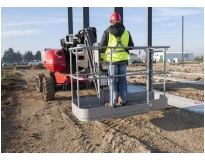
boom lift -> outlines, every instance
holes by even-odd
[[[133,92],[128,92],[127,96],[128,106],[122,106],[120,105],[116,108],[110,107],[106,107],[104,103],[109,102],[109,98],[108,81],[113,77],[112,73],[108,76],[106,67],[104,67],[103,56],[99,51],[100,48],[106,48],[104,47],[100,47],[98,43],[96,43],[97,39],[96,28],[91,27],[80,30],[77,34],[68,34],[65,39],[61,39],[60,41],[62,49],[49,49],[45,51],[44,60],[44,66],[50,70],[50,77],[47,77],[43,74],[37,75],[36,82],[36,88],[38,92],[43,92],[44,100],[47,101],[55,99],[55,86],[60,84],[64,86],[65,90],[68,86],[71,90],[72,94],[72,112],[80,121],[91,121],[109,118],[113,118],[129,116],[143,113],[168,107],[167,106],[167,99],[165,95],[165,75],[164,78],[164,94],[148,90],[149,78],[147,78],[147,89],[140,90],[136,90]],[[157,74],[167,74],[166,69],[166,52],[169,46],[143,46],[141,47],[132,47],[133,49],[140,50],[144,49],[147,53],[159,52],[163,51],[165,55],[164,67],[164,71],[153,71],[149,69],[148,59],[147,61],[146,70],[138,70],[128,71],[125,76],[130,76],[143,75],[147,76]],[[96,92],[96,97],[80,97],[79,90],[86,87],[89,89],[92,83]],[[74,99],[74,89],[77,89],[77,99]],[[109,47],[113,49],[117,47]],[[112,61],[110,61],[111,65]]]

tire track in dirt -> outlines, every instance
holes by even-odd
[[[85,123],[79,122],[79,121],[72,113],[71,107],[67,107],[72,105],[70,104],[72,103],[66,104],[68,105],[63,105],[64,102],[57,101],[63,114],[62,115],[65,120],[69,125],[70,127],[74,127],[76,129],[75,132],[75,133],[79,139],[79,143],[82,147],[82,150],[81,148],[80,152],[88,153],[92,153],[95,152],[96,148],[95,147],[92,143],[92,134],[90,134],[90,131],[93,129],[90,129],[89,123]],[[76,148],[74,148],[74,152],[79,152],[79,150]]]
[[[106,126],[109,127],[121,132],[128,137],[130,137],[134,139],[136,139],[142,144],[149,150],[152,152],[169,152],[170,147],[171,148],[174,149],[174,148],[179,152],[189,152],[187,149],[187,148],[181,146],[177,143],[169,139],[165,136],[155,130],[157,129],[152,126],[148,126],[140,123],[134,124],[136,123],[135,118],[131,117],[127,118],[122,118],[122,120],[117,120],[119,125],[118,124],[116,128],[116,122],[113,122],[113,120],[105,121],[100,122],[104,125],[108,125]],[[161,146],[161,143],[162,143],[166,144],[167,148],[161,148],[157,146]],[[132,131],[128,133],[125,131],[128,129],[130,131],[129,127],[131,127],[133,131]],[[140,130],[139,135],[136,134],[137,130],[138,131]],[[124,130],[124,131],[121,129],[119,130],[120,127],[125,129]],[[161,141],[157,141],[157,139],[161,139]],[[142,128],[143,126],[143,130]]]
[[[27,87],[22,91],[22,94],[19,94],[20,101],[22,101],[23,110],[20,115],[20,119],[19,123],[22,124],[20,129],[16,133],[17,137],[22,137],[18,139],[18,143],[12,142],[16,148],[11,152],[53,152],[51,153],[60,152],[72,152],[74,146],[76,152],[82,152],[82,148],[79,148],[79,143],[76,141],[79,137],[76,137],[76,134],[69,133],[69,130],[67,130],[67,120],[65,123],[63,118],[62,120],[62,115],[61,111],[59,107],[55,101],[49,102],[44,102],[41,97],[39,101],[39,96],[43,93],[36,93],[34,85],[34,76],[26,83]],[[23,75],[25,79],[31,74],[36,74],[35,72],[31,72]],[[76,140],[75,141],[69,149],[72,138]],[[69,123],[69,126],[75,130],[76,126],[71,126],[72,123]],[[67,140],[67,136],[70,134],[71,138]],[[28,101],[35,102],[35,104],[30,104]],[[23,148],[27,146],[28,149]],[[27,142],[30,141],[30,143]]]
[[[55,146],[54,148],[52,147],[49,150],[49,152],[64,152],[62,151],[69,152],[81,152],[83,151],[82,146],[78,140],[79,138],[78,133],[78,129],[75,125],[69,118],[65,117],[61,110],[61,105],[55,100],[53,101],[44,102],[45,108],[44,107],[42,117],[40,121],[43,121],[49,128],[44,131],[44,135],[43,136],[48,138],[48,139],[52,139],[56,142],[53,145],[51,142],[50,146]],[[46,73],[40,70],[30,70],[29,73],[25,78],[27,79],[27,76],[30,77],[31,73],[33,77],[28,79],[30,79],[28,83],[29,83],[31,95],[33,91],[34,93],[35,88],[34,83],[35,85],[35,75],[41,73],[45,73],[46,75],[49,73]],[[69,131],[68,127],[73,128],[72,132],[69,132]],[[45,144],[49,144],[49,140],[46,140]],[[31,97],[36,98],[37,94],[35,94]],[[54,122],[57,120],[61,120],[60,123]],[[39,93],[38,95],[43,95],[42,94],[43,93]],[[39,115],[36,111],[35,115]],[[42,96],[41,100],[43,101],[43,96]],[[72,146],[69,146],[71,142]],[[60,148],[64,148],[61,151]],[[41,113],[43,111],[38,112]],[[38,117],[39,119],[39,116],[35,116]],[[75,143],[72,142],[75,141]],[[57,126],[56,128],[54,127]]]
[[[102,130],[107,133],[106,136],[105,141],[102,142],[105,144],[109,143],[110,145],[106,148],[105,152],[109,152],[124,153],[122,152],[129,153],[135,153],[140,152],[147,153],[151,152],[141,141],[134,136],[131,135],[127,133],[128,132],[133,128],[129,128],[128,131],[126,133],[125,129],[126,130],[125,126],[120,123],[122,123],[121,118],[116,119],[102,120],[97,122],[97,126],[103,126],[101,127],[105,129]]]
[[[70,97],[58,98],[63,100],[58,101],[59,105],[61,105],[61,108],[65,115],[65,117],[67,117],[69,118],[69,122],[73,124],[78,127],[78,130],[76,134],[77,134],[81,135],[79,137],[82,142],[81,144],[83,145],[83,152],[86,153],[90,153],[99,152],[95,150],[97,150],[98,146],[100,146],[100,142],[97,142],[96,144],[97,136],[98,136],[102,133],[100,132],[99,132],[94,128],[93,127],[92,123],[82,122],[77,119],[73,114],[72,112],[71,101],[68,102],[70,103],[65,103],[69,101],[66,100],[71,100],[71,91],[66,91],[67,95],[70,95]],[[77,96],[77,91],[74,91],[74,98],[78,97]],[[64,93],[62,92],[61,92],[62,94]]]
[[[166,137],[166,135],[163,135],[156,131],[156,129],[149,125],[149,126],[142,124],[139,121],[136,125],[136,120],[132,117],[128,117],[130,118],[124,118],[109,120],[104,120],[98,121],[93,123],[95,129],[96,128],[101,129],[102,135],[100,139],[102,146],[100,147],[104,148],[104,152],[124,152],[128,153],[141,152],[163,152],[167,153],[168,152],[173,152],[169,150],[171,148],[177,152],[192,152],[187,149],[187,148],[182,146]],[[161,148],[157,147],[162,143],[166,143],[166,146],[168,143],[169,148]],[[135,133],[139,131],[139,136]],[[128,142],[128,144],[125,143]]]
[[[170,147],[178,151],[176,152],[189,152],[186,148],[171,140],[157,131],[155,127],[153,125],[147,124],[145,125],[139,122],[137,124],[134,117],[130,117],[132,118],[126,118],[121,121],[126,124],[125,128],[128,128],[128,124],[129,126],[130,124],[134,124],[135,125],[131,125],[133,129],[131,132],[127,133],[128,134],[137,138],[138,138],[142,139],[140,141],[150,149],[150,151],[155,153],[162,152],[166,152],[164,153],[171,152],[170,149]],[[161,143],[166,143],[166,147],[168,145],[169,148],[163,147],[165,148],[161,148],[159,147]],[[136,135],[135,131],[134,133],[133,131],[135,130],[136,131],[140,130],[139,135]],[[126,129],[124,130],[126,131]]]

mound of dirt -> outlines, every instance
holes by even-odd
[[[46,69],[43,65],[39,65],[37,66],[33,66],[29,69],[33,69],[31,70],[36,69]]]

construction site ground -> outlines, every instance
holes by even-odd
[[[36,74],[41,73],[49,74],[48,70],[43,67],[18,67],[17,65],[15,76],[10,76],[10,78],[3,78],[1,82],[1,152],[4,153],[204,153],[204,115],[185,110],[172,106],[168,106],[168,108],[128,117],[88,122],[79,121],[72,113],[71,100],[71,91],[64,91],[60,90],[56,92],[56,99],[52,101],[44,102],[42,92],[37,92],[35,86],[35,80]],[[166,89],[168,93],[198,100],[204,101],[204,86],[176,82],[166,81]],[[204,73],[204,64],[186,64],[182,67],[181,65],[171,65],[167,64],[167,71],[172,72],[194,73],[185,75],[184,74],[172,75],[176,77],[186,79],[204,82],[204,76],[196,73]],[[146,86],[146,79],[143,75],[138,77],[127,77],[127,81],[131,84]],[[95,89],[85,89],[80,91],[80,96],[96,96]],[[163,90],[163,80],[155,82],[153,79],[153,89]],[[154,64],[154,70],[163,70],[163,64]],[[135,68],[140,69],[140,66],[130,66],[129,68]],[[76,91],[74,91],[74,97],[76,97]]]

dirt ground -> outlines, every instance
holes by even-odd
[[[1,152],[4,153],[204,153],[204,115],[177,108],[173,106],[169,106],[165,109],[153,111],[147,113],[123,118],[111,119],[89,122],[81,122],[72,114],[71,101],[71,91],[56,91],[56,100],[45,102],[41,92],[37,92],[35,86],[35,75],[39,73],[48,73],[47,69],[29,68],[31,69],[17,68],[16,77],[1,80]],[[174,94],[192,98],[200,100],[204,100],[204,86],[200,85],[194,85],[172,82],[166,82],[166,86],[167,92]],[[171,72],[184,72],[191,73],[191,72],[204,73],[204,65],[191,65],[179,66],[174,66],[168,65],[167,70]],[[128,83],[145,85],[146,79],[142,76],[140,77],[134,77],[127,78]],[[193,75],[186,75],[186,79],[202,80],[204,76],[196,75],[193,73]],[[162,82],[153,83],[153,87],[162,91]],[[95,94],[94,90],[89,89],[82,92],[82,93],[90,96]],[[162,64],[155,64],[153,69],[162,69]]]

